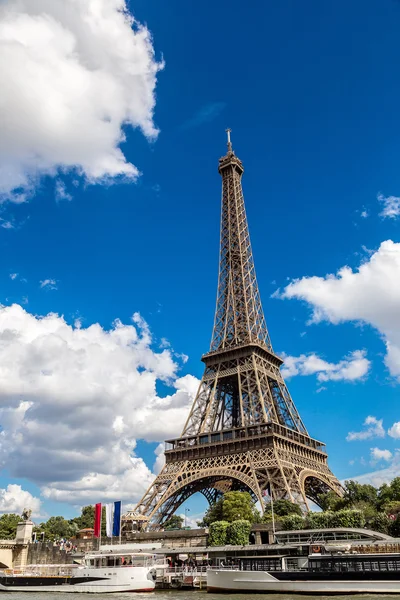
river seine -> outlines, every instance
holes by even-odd
[[[204,600],[261,600],[263,597],[267,600],[296,600],[300,598],[302,600],[316,600],[317,596],[306,596],[266,594],[208,594],[204,591],[185,591],[173,590],[167,591],[161,590],[150,593],[96,594],[68,593],[36,593],[16,592],[6,593],[8,598],[15,600],[47,600],[86,600],[91,597],[94,600],[126,600],[129,598],[132,600]],[[395,596],[391,595],[364,595],[351,596],[349,595],[333,597],[337,600],[393,600]],[[333,596],[324,596],[320,595],[319,600],[332,600]]]

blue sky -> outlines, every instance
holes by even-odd
[[[341,480],[391,467],[396,472],[396,438],[386,432],[398,419],[398,373],[385,362],[387,330],[370,325],[379,321],[370,314],[387,310],[378,302],[386,293],[399,297],[395,269],[388,274],[394,290],[382,289],[378,298],[369,298],[372,310],[325,316],[317,323],[308,323],[315,306],[325,309],[308,291],[294,289],[291,299],[281,299],[273,292],[309,275],[323,278],[347,265],[356,272],[360,264],[369,264],[384,240],[400,241],[397,213],[384,219],[384,202],[376,196],[399,197],[400,124],[398,102],[400,88],[398,31],[400,23],[400,3],[389,0],[320,2],[316,0],[249,3],[229,1],[195,3],[154,0],[133,0],[128,8],[152,33],[156,61],[166,63],[158,73],[155,94],[154,123],[160,132],[156,140],[125,124],[125,140],[119,145],[124,155],[141,173],[136,182],[91,182],[89,177],[60,160],[57,169],[40,175],[25,202],[15,203],[20,190],[14,190],[0,206],[0,247],[3,260],[0,272],[0,300],[5,307],[16,302],[32,315],[62,314],[69,325],[79,319],[83,329],[97,322],[107,331],[116,318],[129,325],[132,314],[138,311],[150,327],[156,348],[167,339],[176,353],[189,356],[185,364],[178,356],[179,376],[202,376],[201,354],[208,350],[214,314],[218,264],[220,181],[216,163],[225,150],[225,127],[231,127],[233,145],[245,168],[243,184],[257,273],[267,322],[275,351],[294,357],[313,354],[335,366],[358,349],[370,362],[367,373],[353,380],[318,380],[317,374],[290,376],[288,386],[310,434],[327,443],[330,467]],[[23,470],[5,460],[1,486],[14,482],[38,497],[46,484],[39,478],[20,477]],[[362,423],[370,415],[383,420],[384,436],[378,431],[361,440],[345,441],[349,431],[362,431]],[[76,509],[52,496],[43,499],[42,512],[73,514]],[[136,452],[152,469],[158,438],[147,441],[138,441]],[[159,396],[175,393],[168,380],[156,379]],[[390,451],[391,460],[371,457],[371,448]],[[367,289],[380,290],[380,278]],[[201,509],[193,499],[192,513]]]

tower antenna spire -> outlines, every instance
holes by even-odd
[[[226,129],[227,136],[227,140],[228,152],[232,152],[232,146],[230,134],[231,134],[231,129],[229,128]]]

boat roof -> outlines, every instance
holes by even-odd
[[[113,556],[111,557],[120,556],[124,557],[128,555],[131,556],[140,556],[153,557],[156,553],[152,552],[153,553],[130,550],[116,550],[114,551],[110,550],[106,551],[99,551],[89,552],[85,554],[85,558],[90,557],[97,558],[102,557]]]

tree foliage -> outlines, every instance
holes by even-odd
[[[394,537],[400,537],[400,517],[399,514],[395,520],[391,520],[388,529],[390,535]]]
[[[249,520],[243,519],[233,521],[229,524],[226,530],[226,543],[233,545],[239,545],[243,546],[249,544],[249,537],[251,528],[251,524]]]
[[[383,484],[379,489],[379,497],[378,499],[380,508],[389,502],[396,501],[400,501],[400,477],[396,477],[388,484]]]
[[[239,519],[243,519],[248,520],[252,523],[257,522],[261,522],[261,516],[259,512],[255,507],[250,494],[246,492],[232,491],[224,494],[219,500],[209,507],[204,516],[202,521],[198,522],[198,526],[208,526],[217,521],[225,521],[232,522]]]
[[[279,521],[284,531],[293,530],[300,530],[305,528],[305,518],[297,514],[290,514],[279,518]]]
[[[63,538],[68,539],[74,536],[78,530],[78,527],[74,520],[67,520],[61,516],[53,516],[48,519],[48,521],[40,524],[39,530],[45,533],[45,540],[49,540],[52,541]]]
[[[328,527],[339,527],[356,528],[360,528],[364,527],[365,523],[365,518],[361,510],[346,509],[345,509],[331,513],[329,520],[330,521]]]
[[[21,517],[13,513],[8,514],[3,514],[0,518],[0,539],[14,539],[16,536],[17,524],[21,521]]]
[[[173,515],[164,525],[164,530],[182,529],[183,522],[184,520],[181,516],[175,515]]]
[[[368,528],[374,531],[386,534],[390,533],[389,532],[390,526],[392,522],[386,515],[382,513],[377,513],[368,523]]]
[[[333,512],[328,511],[326,512],[309,512],[306,517],[306,527],[310,529],[317,529],[330,527],[329,526],[330,519]]]
[[[253,523],[254,516],[253,509],[253,500],[248,492],[232,491],[224,494],[222,502],[222,510],[223,520],[227,521],[231,523],[238,520],[245,520]]]
[[[293,514],[301,516],[302,512],[300,506],[286,499],[280,499],[273,502],[273,506],[271,502],[266,503],[265,508],[265,512],[264,514],[268,513],[272,513],[272,509],[273,507],[274,515],[282,517]]]
[[[209,527],[213,523],[217,521],[221,521],[223,518],[222,507],[223,497],[220,497],[214,504],[210,505],[206,511],[202,521],[198,522],[198,526],[203,527]]]
[[[78,529],[78,530],[88,528],[93,528],[94,524],[95,508],[93,505],[83,506],[81,511],[81,515],[72,519],[71,518],[71,522],[75,523]]]
[[[211,523],[209,527],[208,544],[210,546],[222,546],[226,544],[227,534],[227,529],[229,526],[229,522],[225,521],[216,521]]]

